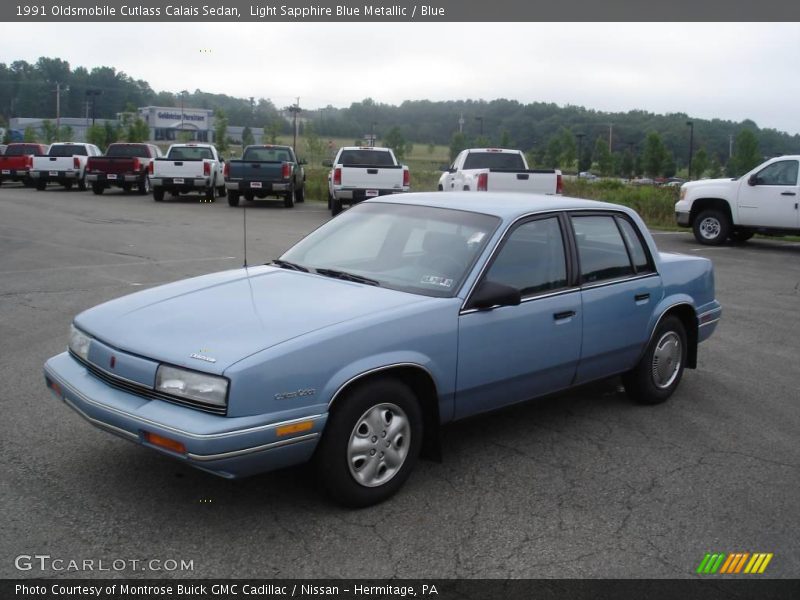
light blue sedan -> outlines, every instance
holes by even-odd
[[[715,298],[713,267],[707,259],[659,252],[640,218],[632,210],[617,205],[559,197],[506,194],[434,193],[384,197],[364,202],[326,223],[270,264],[207,275],[149,289],[99,305],[78,315],[71,327],[68,350],[45,363],[45,381],[56,396],[96,426],[220,476],[233,479],[314,459],[323,484],[336,501],[356,507],[383,501],[402,487],[420,454],[438,455],[441,424],[621,373],[629,397],[648,405],[664,401],[676,390],[685,368],[696,367],[698,344],[712,335],[722,311]]]

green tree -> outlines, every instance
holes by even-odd
[[[309,121],[305,125],[303,133],[304,135],[305,147],[312,160],[321,160],[325,152],[325,144],[321,137],[317,133],[313,123]]]
[[[228,147],[227,133],[228,121],[223,109],[217,108],[214,112],[214,141],[218,152],[222,153],[227,151]]]
[[[562,151],[560,159],[560,164],[563,169],[568,169],[572,170],[577,164],[577,150],[575,137],[571,130],[563,127],[560,133],[561,139],[561,145]]]
[[[433,154],[435,150],[435,144],[431,142],[427,146],[427,151],[428,155],[433,155]]]
[[[11,143],[11,133],[10,128],[6,128],[4,134],[3,138],[2,143],[7,145],[7,144]]]
[[[629,148],[622,154],[622,159],[620,163],[620,170],[618,174],[628,179],[632,178],[634,171],[635,161],[632,150]]]
[[[701,179],[709,166],[709,159],[704,147],[701,147],[696,153],[693,158],[692,165],[692,171],[691,176],[695,179]]]
[[[264,134],[268,141],[272,144],[276,144],[278,140],[278,137],[281,131],[281,123],[278,118],[274,118],[269,120],[264,128]]]
[[[501,136],[500,143],[501,148],[508,148],[512,146],[512,143],[509,131],[504,129]]]
[[[406,147],[406,141],[399,128],[395,126],[386,134],[384,141],[386,146],[392,149],[398,161],[402,161],[405,157]]]
[[[463,150],[467,148],[467,140],[465,135],[461,132],[457,132],[452,135],[449,147],[449,152],[450,160],[453,161],[459,153]]]
[[[672,152],[665,151],[665,158],[662,167],[662,175],[667,178],[674,177],[676,173],[677,169],[676,161]]]
[[[181,143],[188,143],[193,141],[194,137],[192,131],[182,130],[177,133],[177,141]]]
[[[72,127],[68,126],[62,126],[58,134],[58,141],[65,142],[71,142],[73,139],[73,131]]]
[[[736,171],[736,175],[742,175],[761,163],[763,159],[760,153],[758,140],[753,132],[745,128],[737,134],[735,141],[735,151],[732,157]]]
[[[711,178],[720,178],[722,174],[722,168],[718,157],[715,153],[711,158],[708,169],[708,176]]]
[[[51,144],[58,141],[58,132],[54,124],[50,120],[46,119],[42,123],[41,129],[43,138],[45,143]]]
[[[93,124],[86,130],[86,141],[97,146],[105,152],[108,146],[107,133],[105,126],[100,124]]]
[[[38,142],[38,135],[36,130],[31,126],[27,126],[24,130],[23,137],[25,142],[33,143]]]
[[[606,176],[610,176],[613,171],[613,157],[610,151],[609,151],[607,142],[601,135],[596,139],[593,156],[593,160],[597,165],[601,175]]]
[[[592,166],[592,150],[587,142],[587,144],[583,145],[581,149],[581,156],[579,157],[578,170],[579,172],[583,172],[591,170]]]
[[[255,144],[255,139],[252,131],[249,126],[245,126],[242,132],[242,145],[246,147],[246,146]]]
[[[642,166],[645,174],[651,177],[658,177],[662,172],[664,163],[666,159],[666,150],[660,135],[656,132],[651,132],[647,137],[645,141],[645,145],[642,157]]]
[[[547,168],[559,168],[561,159],[563,151],[561,136],[554,135],[549,139],[544,157],[544,163]]]

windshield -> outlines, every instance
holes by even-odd
[[[458,210],[385,203],[365,203],[348,210],[315,231],[283,255],[281,259],[314,271],[321,269],[323,275],[334,276],[333,270],[371,280],[373,285],[430,296],[451,297],[456,293],[500,221],[497,217]]]
[[[485,168],[519,170],[525,170],[525,166],[521,155],[517,153],[487,152],[470,152],[465,159],[464,166],[464,170],[473,169]]]

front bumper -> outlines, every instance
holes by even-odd
[[[676,212],[675,215],[677,224],[682,227],[689,227],[691,223],[690,218],[690,213],[686,212]]]
[[[287,419],[280,415],[269,414],[241,417],[218,416],[155,399],[147,399],[110,386],[90,373],[81,363],[65,352],[48,360],[44,366],[45,383],[54,394],[93,425],[141,445],[147,446],[198,468],[226,478],[242,477],[308,461],[312,455],[327,419],[327,414],[315,414]],[[145,437],[148,432],[184,444],[185,452],[171,451],[149,443]],[[280,436],[277,429],[307,421],[313,422],[311,428]]]

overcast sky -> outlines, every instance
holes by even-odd
[[[144,79],[157,91],[200,90],[242,97],[269,97],[278,107],[289,105],[299,96],[301,107],[344,106],[367,97],[390,104],[419,99],[439,100],[508,98],[524,102],[540,101],[578,105],[602,111],[641,109],[657,113],[685,112],[694,118],[751,119],[761,126],[800,134],[800,70],[800,24],[714,23],[365,23],[353,24],[317,23],[147,24],[135,23],[49,24],[4,24],[0,45],[0,62],[22,59],[32,62],[42,55],[63,58],[74,67],[112,66],[137,79]]]

